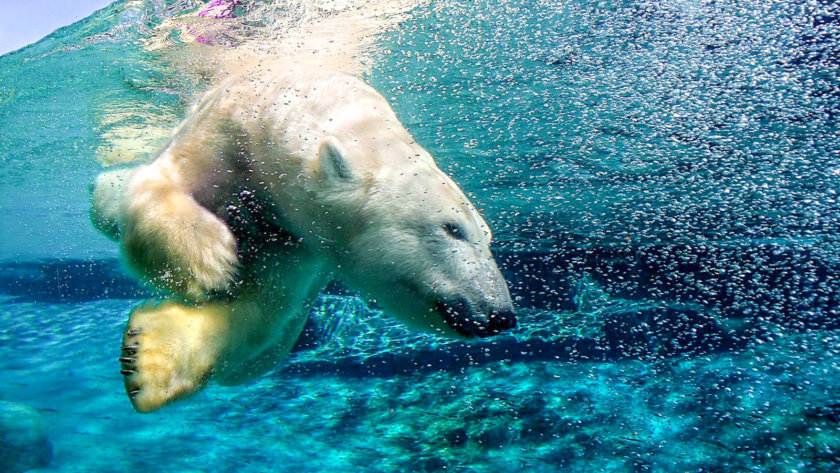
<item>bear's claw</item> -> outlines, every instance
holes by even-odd
[[[118,360],[121,364],[121,368],[120,373],[124,376],[130,376],[136,373],[136,368],[135,363],[137,359],[132,356],[135,356],[139,347],[139,343],[136,342],[131,344],[127,344],[121,347],[122,355]],[[136,335],[140,333],[140,329],[131,329],[126,332],[125,338]]]

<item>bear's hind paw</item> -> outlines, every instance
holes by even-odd
[[[213,335],[218,330],[212,317],[206,317],[201,308],[185,306],[174,302],[167,302],[157,305],[150,303],[144,304],[133,311],[124,337],[119,360],[126,390],[130,401],[136,411],[143,413],[154,411],[169,403],[199,391],[210,378],[220,350]]]

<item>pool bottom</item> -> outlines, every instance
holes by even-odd
[[[125,398],[116,360],[118,338],[133,300],[108,300],[69,305],[11,302],[0,304],[0,376],[0,399],[28,405],[40,411],[50,429],[54,457],[48,467],[32,471],[116,471],[152,468],[170,472],[351,471],[611,471],[836,471],[840,409],[836,396],[840,383],[835,359],[840,348],[840,332],[805,332],[756,343],[745,349],[695,357],[664,358],[657,361],[576,362],[565,360],[472,361],[448,370],[386,370],[356,371],[300,369],[305,353],[252,384],[233,388],[214,387],[151,415],[134,414]],[[404,357],[377,357],[372,363],[404,362]]]

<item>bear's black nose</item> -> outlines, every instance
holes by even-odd
[[[488,313],[475,310],[472,305],[464,300],[450,302],[440,301],[435,305],[435,310],[442,315],[446,323],[462,335],[469,337],[486,337],[496,335],[505,330],[516,327],[516,316],[512,307],[499,310],[493,310]]]
[[[495,311],[491,312],[488,318],[488,335],[494,335],[506,330],[511,329],[516,327],[517,323],[516,315],[514,310],[512,308],[499,311]]]

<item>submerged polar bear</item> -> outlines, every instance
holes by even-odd
[[[99,230],[120,243],[127,265],[146,282],[176,294],[171,301],[144,304],[131,313],[120,357],[127,391],[136,410],[147,413],[201,388],[210,378],[222,384],[238,384],[265,372],[290,351],[301,331],[313,300],[333,275],[381,305],[386,311],[413,326],[466,337],[494,335],[517,324],[508,289],[489,250],[490,229],[462,191],[436,165],[429,153],[414,141],[381,94],[351,75],[287,65],[281,70],[254,72],[226,80],[202,98],[154,162],[131,169],[106,172],[98,177],[93,188],[92,220]]]

